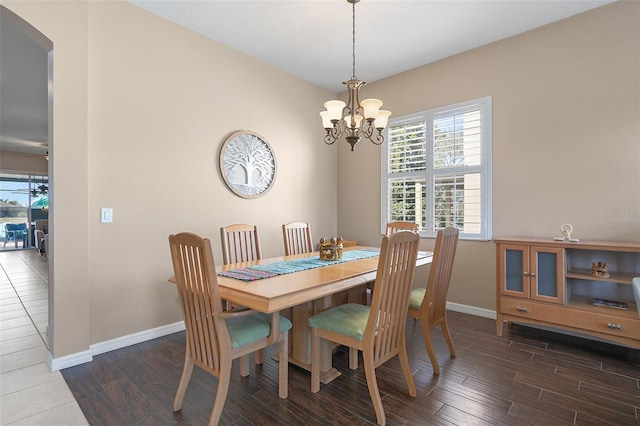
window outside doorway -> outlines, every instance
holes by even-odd
[[[26,175],[0,174],[0,250],[6,250],[38,248],[38,243],[33,236],[37,220],[41,228],[47,222],[39,222],[48,220],[48,197],[49,193],[48,176],[38,175]],[[25,233],[13,230],[11,225],[7,231],[7,224],[24,224]]]

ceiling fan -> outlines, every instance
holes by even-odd
[[[21,156],[26,157],[44,157],[48,162],[49,158],[48,151],[46,151],[44,155],[42,154],[25,153]]]

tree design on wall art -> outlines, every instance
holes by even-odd
[[[269,190],[275,180],[276,170],[276,161],[270,146],[259,134],[249,131],[238,131],[229,136],[222,145],[219,162],[222,176],[227,186],[237,195],[244,198],[254,198],[262,195]]]

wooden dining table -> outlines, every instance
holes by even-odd
[[[311,316],[335,305],[348,302],[366,303],[366,285],[375,281],[379,256],[368,257],[368,258],[337,263],[328,262],[326,266],[249,281],[218,275],[218,279],[221,297],[237,305],[244,306],[265,313],[279,312],[293,322],[289,340],[289,362],[310,372],[311,366],[311,333],[306,320]],[[305,254],[277,257],[247,262],[216,266],[218,272],[236,270],[250,266],[310,257],[319,258],[319,251]],[[326,340],[321,348],[321,382],[328,383],[341,374],[332,366],[332,348]],[[416,267],[432,263],[433,252],[419,251],[416,261]],[[370,247],[355,246],[344,250],[376,250]]]

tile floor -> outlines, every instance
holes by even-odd
[[[46,362],[47,357],[46,334],[48,319],[48,262],[34,250],[0,251],[0,425],[56,426],[61,425],[89,425],[59,371],[51,372]]]

